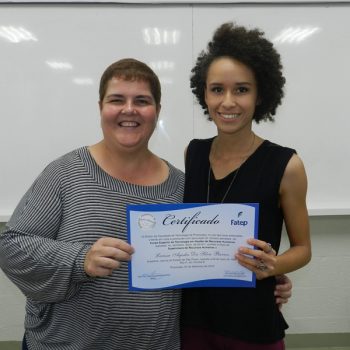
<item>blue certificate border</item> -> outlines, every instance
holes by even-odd
[[[132,286],[132,264],[130,260],[128,263],[128,268],[129,282],[128,280],[129,290],[136,291],[165,290],[163,289],[176,289],[198,287],[232,287],[251,288],[256,286],[256,276],[254,272],[252,275],[252,281],[244,281],[236,279],[219,279],[199,280],[192,282],[159,288],[140,288]],[[129,244],[131,241],[130,226],[130,211],[148,212],[157,211],[157,212],[164,211],[172,211],[204,206],[221,204],[219,203],[168,203],[164,204],[127,204],[127,240]],[[259,208],[259,203],[222,203],[225,204],[238,204],[255,207],[255,212],[254,238],[258,238]]]

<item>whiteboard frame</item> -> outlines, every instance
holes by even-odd
[[[34,1],[30,0],[0,0],[0,4],[3,3],[33,4],[57,4],[61,3],[80,4],[94,4],[92,3],[101,4],[141,4],[145,5],[170,4],[197,4],[242,4],[281,4],[285,5],[296,4],[315,4],[320,3],[324,4],[328,3],[333,4],[343,4],[350,3],[350,1],[321,0],[307,0],[309,1],[301,0],[288,1],[274,0],[267,1],[265,0],[246,0],[242,1],[236,0],[172,0],[128,0],[120,1],[108,0],[110,1],[102,0],[54,0],[56,1],[38,0]]]

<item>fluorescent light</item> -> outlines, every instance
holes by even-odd
[[[161,85],[169,85],[173,84],[173,79],[168,77],[164,77],[160,76],[159,80],[160,80]]]
[[[163,60],[165,61],[160,61],[150,62],[150,67],[154,70],[161,71],[163,71],[168,70],[166,71],[174,70],[175,64],[173,61],[169,61]]]
[[[75,78],[73,79],[73,83],[74,83],[78,85],[93,85],[94,83],[93,79],[89,78]]]
[[[68,62],[50,61],[46,61],[46,64],[51,68],[57,70],[72,70],[73,68],[72,64]]]
[[[300,43],[300,42],[305,40],[317,32],[321,30],[319,27],[312,27],[308,26],[310,27],[290,27],[285,29],[274,39],[272,40],[276,43]]]
[[[148,45],[175,45],[179,42],[180,36],[180,31],[175,29],[175,30],[160,29],[156,27],[152,27],[154,28],[145,28],[142,30],[144,42]]]
[[[0,37],[2,37],[13,43],[18,43],[24,41],[38,41],[38,39],[30,32],[26,29],[22,27],[4,26],[0,26]]]

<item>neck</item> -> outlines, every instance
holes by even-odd
[[[214,140],[212,145],[211,152],[211,157],[218,159],[223,159],[244,158],[248,157],[252,153],[254,149],[256,139],[256,135],[253,131],[249,130],[249,133],[245,133],[245,134],[238,137],[232,137],[232,135],[219,134]]]
[[[114,150],[102,141],[101,142],[90,147],[89,150],[96,162],[106,173],[115,178],[128,182],[140,185],[154,185],[163,182],[167,176],[167,167],[165,163],[148,149],[133,151],[126,151]]]
[[[112,165],[119,167],[136,167],[141,164],[148,161],[153,155],[153,154],[148,148],[144,147],[141,149],[127,149],[129,148],[118,149],[108,144],[104,140],[91,147],[96,149],[100,156],[102,157]]]
[[[216,179],[221,179],[225,177],[233,171],[240,168],[243,164],[255,150],[260,140],[257,142],[257,139],[255,135],[251,130],[248,135],[239,139],[230,137],[226,137],[219,136],[213,141],[209,156],[210,166]]]

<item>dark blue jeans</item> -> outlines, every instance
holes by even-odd
[[[28,350],[28,347],[27,347],[25,335],[24,336],[22,343],[22,350]]]

